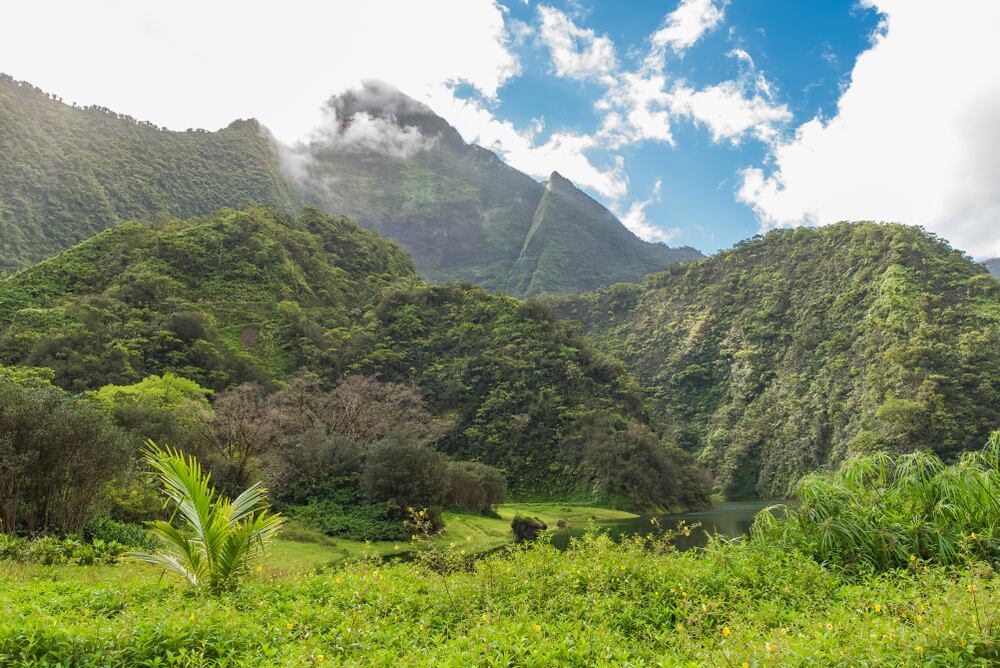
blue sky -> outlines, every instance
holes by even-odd
[[[753,59],[755,70],[771,85],[773,104],[786,106],[791,116],[776,127],[784,135],[812,117],[832,114],[858,55],[870,47],[881,18],[875,9],[858,7],[854,0],[831,0],[804,2],[759,0],[723,5],[724,18],[681,54],[667,53],[664,70],[669,81],[683,80],[696,89],[745,77],[748,64],[731,53],[740,48]],[[674,144],[650,139],[614,149],[596,148],[586,152],[592,163],[605,168],[613,166],[615,156],[622,156],[631,197],[618,202],[585,183],[581,186],[622,214],[633,200],[652,199],[644,211],[647,222],[666,232],[665,237],[671,245],[691,245],[710,253],[756,233],[760,223],[751,207],[736,200],[741,168],[765,163],[768,145],[747,135],[715,141],[704,125],[688,119],[670,123]],[[536,143],[544,143],[554,132],[595,133],[601,128],[603,113],[594,106],[607,94],[608,86],[599,81],[557,75],[550,48],[538,34],[539,8],[533,3],[509,2],[508,24],[520,22],[534,31],[514,47],[522,71],[504,84],[490,108],[496,117],[524,128],[541,118],[545,128],[535,136]],[[649,49],[650,38],[677,4],[668,2],[579,2],[547,2],[579,27],[611,40],[619,70],[638,70]],[[663,182],[659,197],[652,196],[656,181]],[[459,94],[476,98],[474,91],[466,90]]]
[[[235,118],[257,117],[284,143],[295,144],[330,123],[323,105],[330,97],[370,79],[381,80],[430,105],[470,141],[494,150],[512,165],[541,180],[557,170],[602,201],[641,237],[713,251],[772,228],[853,220],[891,221],[923,226],[975,257],[1000,257],[1000,65],[994,44],[1000,31],[1000,0],[681,0],[613,2],[609,0],[383,0],[275,3],[271,0],[87,0],[34,0],[9,4],[0,23],[0,70],[82,105],[97,104],[176,130],[225,127]]]

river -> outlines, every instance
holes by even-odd
[[[704,510],[685,513],[657,516],[660,526],[664,530],[675,529],[682,521],[689,525],[700,524],[689,536],[679,535],[674,542],[681,551],[704,546],[708,543],[708,535],[717,533],[722,536],[733,538],[749,535],[750,528],[754,517],[762,509],[774,503],[773,501],[735,501],[720,503]],[[642,516],[634,518],[594,523],[590,525],[570,526],[564,529],[559,529],[551,534],[551,543],[559,549],[566,549],[571,539],[582,535],[592,528],[606,531],[613,537],[650,534],[654,529],[650,516]]]

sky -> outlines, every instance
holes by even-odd
[[[385,81],[429,105],[456,127],[466,140],[490,148],[514,166],[540,179],[557,170],[605,204],[642,238],[713,251],[772,228],[853,220],[893,221],[922,226],[977,258],[1000,256],[1000,65],[995,36],[1000,33],[1000,2],[991,0],[674,0],[659,2],[596,0],[459,0],[332,2],[293,0],[146,0],[0,0],[0,70],[78,104],[96,104],[173,129],[224,127],[237,118],[257,117],[287,144],[309,136],[324,122],[322,106],[330,96],[370,79]]]

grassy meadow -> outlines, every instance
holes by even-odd
[[[201,593],[142,564],[41,566],[0,562],[5,585],[0,592],[0,665],[37,666],[286,666],[325,665],[446,666],[679,665],[754,666],[821,665],[994,665],[1000,660],[999,589],[991,567],[982,562],[945,567],[914,560],[907,568],[883,573],[847,573],[825,567],[800,553],[753,542],[714,543],[705,551],[675,553],[667,543],[635,539],[620,543],[592,534],[562,553],[543,543],[495,552],[481,559],[455,556],[448,573],[438,573],[418,561],[388,563],[372,558],[351,560],[323,569],[316,565],[332,553],[323,546],[280,541],[237,592],[222,597]]]

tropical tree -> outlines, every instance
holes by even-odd
[[[204,473],[197,459],[170,448],[162,448],[148,440],[145,457],[174,511],[170,521],[157,521],[149,524],[163,544],[163,549],[153,553],[130,553],[133,559],[159,565],[182,576],[195,586],[206,586],[214,593],[234,588],[249,570],[250,563],[262,553],[265,546],[275,535],[285,520],[279,513],[269,513],[266,489],[258,483],[250,486],[233,500],[217,494],[210,482],[210,474]]]

